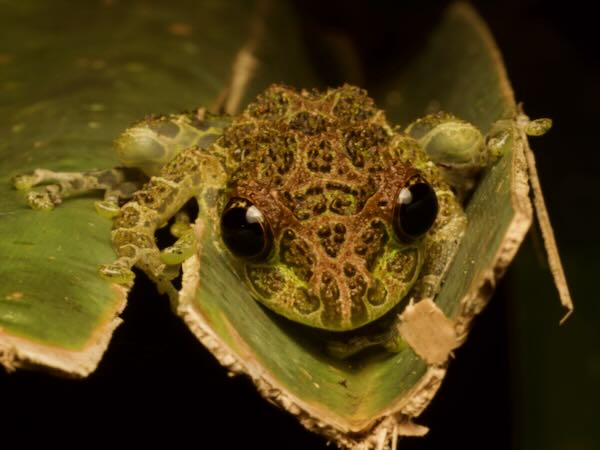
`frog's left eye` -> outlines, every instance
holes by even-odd
[[[399,190],[393,212],[393,223],[394,229],[399,239],[406,242],[411,242],[423,235],[432,227],[436,219],[439,207],[436,194],[432,186],[420,176],[418,175],[410,178],[406,184]]]
[[[229,200],[221,216],[221,232],[223,240],[228,249],[235,255],[241,258],[248,259],[262,259],[267,257],[270,251],[273,239],[271,229],[266,219],[260,210],[248,200],[243,198],[235,197]]]

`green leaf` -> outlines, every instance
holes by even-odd
[[[124,306],[126,292],[99,279],[96,267],[115,258],[110,243],[110,222],[95,214],[92,196],[70,199],[48,214],[28,209],[22,194],[11,187],[11,177],[41,167],[56,170],[79,171],[116,166],[110,143],[126,126],[150,113],[173,112],[205,105],[232,109],[252,98],[275,79],[299,85],[315,85],[314,80],[294,33],[295,25],[285,6],[260,2],[179,2],[176,8],[161,2],[94,2],[79,6],[67,1],[48,2],[28,0],[21,2],[2,2],[2,41],[11,47],[0,47],[0,255],[0,362],[10,368],[31,364],[82,376],[94,369],[119,321],[117,317]]]
[[[149,113],[171,112],[200,105],[221,106],[232,112],[274,81],[303,87],[316,84],[294,33],[294,24],[278,2],[271,2],[271,11],[263,9],[266,2],[212,3],[184,2],[176,7],[143,2],[101,3],[77,9],[64,0],[48,5],[31,1],[3,5],[7,26],[2,32],[18,44],[0,59],[7,74],[0,88],[0,152],[2,156],[0,214],[2,290],[0,294],[0,353],[5,366],[39,364],[81,376],[94,369],[124,304],[123,295],[96,277],[97,266],[114,258],[109,244],[110,224],[95,214],[92,197],[69,200],[50,214],[28,210],[21,195],[9,187],[10,176],[40,167],[62,170],[84,170],[115,165],[109,142],[131,122]],[[326,357],[306,330],[274,316],[254,302],[215,247],[209,228],[199,224],[197,232],[202,246],[198,257],[186,261],[178,312],[206,347],[232,372],[249,374],[265,397],[295,414],[305,427],[323,434],[342,446],[364,445],[370,447],[395,440],[396,435],[421,434],[426,430],[412,423],[434,395],[446,371],[446,362],[427,363],[422,349],[416,345],[394,355],[366,358],[349,364]],[[441,108],[461,116],[487,132],[495,121],[513,117],[516,108],[501,61],[486,28],[466,5],[453,6],[430,34],[419,54],[405,66],[394,81],[377,92],[380,104],[393,120],[404,124],[428,111]],[[510,262],[531,221],[523,157],[526,141],[516,127],[510,150],[485,176],[468,206],[469,230],[432,310],[455,329],[452,345],[458,345],[466,336],[470,320],[482,308],[496,280]],[[53,34],[58,25],[65,33]]]
[[[512,259],[531,222],[531,207],[527,196],[528,190],[524,151],[527,144],[523,133],[513,124],[513,139],[506,154],[486,173],[468,205],[469,226],[466,235],[435,304],[423,301],[418,304],[428,310],[414,308],[412,319],[433,314],[449,333],[443,346],[447,350],[442,362],[428,363],[427,348],[415,344],[394,355],[364,358],[350,363],[339,361],[325,355],[318,345],[318,339],[307,335],[306,330],[278,318],[259,306],[239,283],[228,263],[215,248],[209,227],[198,225],[197,234],[201,243],[199,257],[186,263],[179,312],[197,336],[231,371],[249,374],[263,395],[290,411],[308,428],[326,435],[341,446],[352,447],[357,445],[376,446],[378,442],[393,442],[397,435],[422,434],[427,430],[411,422],[419,415],[434,395],[445,374],[447,353],[464,341],[471,319],[484,307],[496,281]],[[382,89],[380,103],[393,119],[404,124],[432,110],[443,109],[471,121],[486,132],[500,119],[511,119],[516,113],[516,106],[498,53],[483,23],[467,5],[459,4],[450,9],[431,34],[417,57],[404,67],[396,80]],[[434,325],[425,331],[437,332]]]

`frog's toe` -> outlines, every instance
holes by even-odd
[[[104,200],[100,201],[96,201],[95,206],[96,212],[101,216],[110,219],[114,218],[118,213],[120,209],[118,204],[114,201],[110,200]]]
[[[507,129],[500,129],[488,135],[486,141],[486,145],[489,155],[493,160],[497,159],[507,153],[510,147],[512,134],[511,130]]]
[[[161,251],[161,261],[168,265],[178,265],[183,263],[187,259],[193,255],[193,248],[189,247],[181,247],[175,245],[166,248]]]
[[[117,262],[110,264],[102,265],[99,269],[100,276],[107,281],[114,283],[125,285],[129,285],[133,284],[134,279],[135,275],[132,270],[128,267]]]
[[[41,192],[31,191],[27,193],[27,203],[32,209],[48,211],[52,210],[60,201],[54,198],[47,192]]]
[[[188,226],[188,231],[183,234],[172,246],[164,248],[161,252],[160,257],[162,262],[168,265],[180,265],[194,254],[196,245],[196,241],[194,236]]]
[[[552,125],[552,120],[548,118],[542,118],[529,121],[526,126],[525,129],[526,134],[533,137],[537,136],[541,136],[547,133],[551,129]]]
[[[32,175],[18,175],[13,178],[13,184],[15,188],[19,190],[26,191],[32,188],[36,183],[37,178]]]

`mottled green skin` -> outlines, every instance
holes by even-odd
[[[170,280],[176,276],[181,262],[193,254],[195,242],[188,227],[177,226],[179,241],[162,251],[156,246],[155,231],[166,224],[192,197],[197,200],[201,217],[216,236],[220,235],[220,216],[230,197],[246,197],[262,212],[274,237],[269,255],[261,260],[241,260],[230,254],[221,241],[217,244],[229,257],[257,301],[285,317],[309,326],[336,331],[352,330],[378,319],[405,298],[434,297],[465,229],[466,219],[461,207],[437,166],[422,149],[418,139],[426,145],[446,138],[438,133],[441,125],[452,137],[456,130],[474,127],[447,115],[430,116],[408,129],[416,138],[391,127],[365,91],[348,85],[323,92],[298,92],[284,86],[273,85],[236,117],[214,116],[203,112],[148,118],[127,129],[114,144],[124,166],[141,168],[151,179],[118,210],[114,194],[106,201],[117,214],[111,236],[118,260],[100,269],[103,277],[119,283],[133,282],[131,267],[137,266],[149,275],[163,291],[175,292]],[[400,190],[417,175],[434,186],[440,209],[432,229],[421,238],[408,244],[397,237],[392,224],[394,207]],[[72,184],[88,178],[82,189],[104,188],[99,176],[60,174],[67,181],[29,199],[33,207],[58,204],[63,196],[75,193]],[[20,181],[25,188],[40,182],[24,176]],[[480,152],[469,139],[469,148],[468,152]],[[449,155],[443,153],[443,164]]]
[[[242,277],[258,301],[280,314],[309,326],[333,330],[350,330],[371,322],[384,314],[401,301],[417,282],[421,291],[433,293],[448,261],[444,256],[445,246],[454,246],[466,225],[464,215],[448,186],[415,140],[389,126],[382,111],[377,109],[363,90],[349,86],[323,92],[297,92],[282,86],[273,86],[242,112],[211,145],[186,149],[170,162],[122,208],[114,224],[113,242],[118,255],[117,269],[135,264],[163,285],[174,273],[162,262],[154,241],[154,230],[163,225],[192,197],[196,198],[215,233],[219,233],[220,214],[228,199],[234,196],[247,198],[263,213],[273,233],[273,247],[265,261],[235,261]],[[441,207],[438,218],[432,230],[423,238],[411,243],[403,243],[396,237],[391,223],[394,203],[400,189],[418,172],[434,186]]]

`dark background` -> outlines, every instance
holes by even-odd
[[[556,123],[550,134],[532,141],[542,182],[577,309],[574,317],[559,329],[560,307],[548,273],[535,256],[533,239],[528,239],[484,313],[478,318],[467,343],[458,350],[442,388],[419,422],[432,428],[427,438],[402,441],[399,448],[418,449],[459,448],[466,449],[562,449],[591,450],[600,448],[600,432],[593,408],[600,400],[599,308],[593,280],[599,269],[597,231],[600,227],[597,210],[599,67],[596,16],[586,2],[512,1],[498,2],[472,1],[489,25],[502,52],[515,93],[532,117],[552,117]],[[0,448],[82,447],[110,445],[144,447],[168,441],[168,448],[190,447],[211,448],[206,439],[214,438],[221,448],[255,447],[297,449],[328,449],[323,439],[306,431],[294,418],[264,401],[245,377],[231,378],[170,311],[166,299],[156,299],[151,284],[140,276],[123,316],[124,324],[119,327],[97,371],[86,380],[66,380],[34,372],[0,373]],[[411,51],[418,51],[418,41],[447,2],[339,1],[323,2],[295,1],[311,44],[322,35],[346,35],[359,54],[352,76],[367,86],[377,86]],[[343,81],[333,66],[322,73],[332,83]],[[314,58],[323,57],[323,49],[313,49]]]

